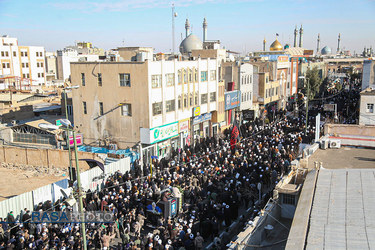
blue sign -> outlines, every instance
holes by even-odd
[[[177,199],[172,199],[171,202],[171,208],[170,206],[171,210],[171,216],[174,217],[177,213]]]
[[[233,90],[235,91],[226,92],[225,95],[225,110],[229,110],[240,106],[240,100],[241,92],[238,90]]]
[[[211,120],[212,116],[212,114],[210,113],[206,113],[206,114],[198,116],[193,119],[193,125],[201,123],[205,121]]]

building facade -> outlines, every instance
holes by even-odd
[[[20,88],[24,85],[28,85],[28,89],[32,90],[44,84],[46,79],[45,60],[45,51],[44,47],[38,46],[19,46],[17,38],[12,38],[6,35],[1,37],[0,38],[0,74],[4,77],[14,78],[12,80],[8,81],[4,84],[0,84],[0,89],[8,89],[10,84],[17,89],[16,82],[17,81],[21,83]]]
[[[366,90],[365,89],[370,87],[375,88],[375,61],[373,60],[366,60],[363,62],[363,66],[362,83],[362,90]]]
[[[360,93],[360,110],[359,121],[359,125],[375,125],[375,89],[369,88],[366,89]]]
[[[84,136],[85,144],[95,144],[101,141],[110,141],[117,144],[121,148],[132,146],[140,142],[143,147],[148,149],[146,157],[150,155],[166,156],[172,148],[176,148],[193,143],[195,139],[205,136],[211,136],[218,129],[220,114],[218,114],[218,93],[219,89],[218,72],[219,62],[215,59],[203,59],[183,61],[171,60],[128,62],[102,62],[98,68],[94,62],[71,62],[71,79],[75,84],[80,83],[80,88],[73,91],[73,101],[75,126]]]

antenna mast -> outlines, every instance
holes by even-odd
[[[177,17],[177,13],[175,11],[174,3],[172,3],[172,55],[176,54],[175,53],[175,21],[175,17]]]

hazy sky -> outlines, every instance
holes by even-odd
[[[304,47],[310,49],[316,49],[317,34],[320,33],[321,41],[321,48],[326,45],[336,51],[338,33],[341,33],[341,47],[352,51],[361,52],[364,46],[375,48],[375,0],[293,0],[175,0],[175,4],[178,15],[175,21],[176,52],[181,39],[181,34],[185,35],[184,22],[189,18],[193,33],[197,35],[202,39],[202,20],[206,16],[208,23],[208,40],[220,40],[225,48],[242,53],[262,49],[262,41],[266,37],[268,47],[275,39],[275,33],[279,34],[279,42],[293,44],[293,32],[295,25],[303,24],[304,32]],[[0,34],[7,34],[13,37],[18,37],[20,45],[37,45],[44,46],[47,51],[54,51],[69,45],[73,45],[75,41],[91,41],[97,47],[108,49],[115,48],[119,46],[147,46],[154,47],[156,52],[169,52],[172,47],[172,35],[171,6],[172,2],[155,0],[38,0],[0,0]]]

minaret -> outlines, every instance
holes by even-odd
[[[203,25],[203,42],[205,42],[207,38],[207,23],[206,18],[204,18]]]
[[[186,19],[185,27],[186,33],[186,37],[189,36],[190,32],[190,24],[188,19]]]
[[[301,47],[302,49],[303,45],[303,29],[302,24],[299,32],[300,33],[299,42],[299,47]]]
[[[338,42],[337,53],[341,52],[340,51],[340,43],[341,39],[341,35],[339,32],[338,38]]]
[[[317,54],[319,54],[320,50],[320,35],[318,32],[317,46]]]
[[[297,47],[297,36],[298,32],[297,25],[295,26],[294,35],[294,47]]]
[[[266,51],[266,39],[264,37],[263,44],[263,51]]]

